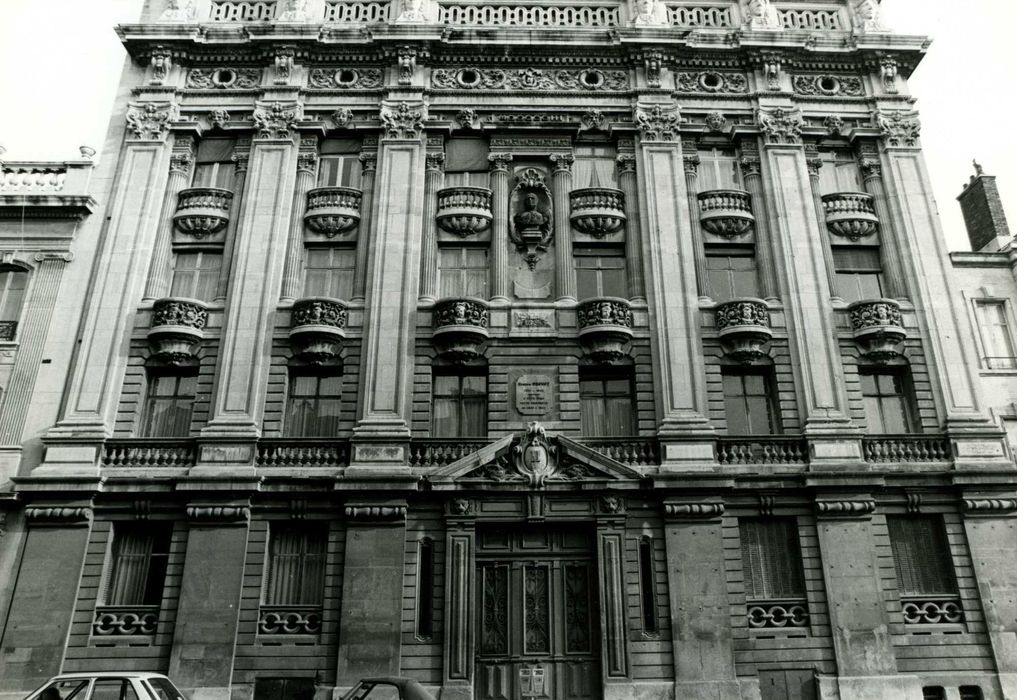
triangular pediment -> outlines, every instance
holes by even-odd
[[[580,482],[604,483],[626,481],[631,482],[643,479],[642,473],[603,454],[591,447],[561,435],[547,435],[539,424],[532,422],[526,432],[501,438],[452,463],[436,469],[427,476],[434,487],[454,485],[497,485],[542,488]]]

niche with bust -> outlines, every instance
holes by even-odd
[[[510,238],[522,260],[514,275],[515,295],[520,298],[536,299],[549,297],[551,293],[551,262],[545,254],[553,241],[554,230],[551,193],[547,186],[544,172],[535,167],[524,167],[517,172],[515,186],[510,196],[511,219],[509,228]]]

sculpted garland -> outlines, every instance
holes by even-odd
[[[432,87],[448,89],[523,90],[566,90],[623,91],[629,88],[628,76],[625,71],[592,69],[580,70],[545,70],[532,68],[503,70],[495,69],[466,68],[462,69],[438,69],[432,72]]]

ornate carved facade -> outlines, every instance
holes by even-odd
[[[108,664],[163,672],[202,698],[336,697],[363,676],[410,675],[445,699],[832,698],[1012,697],[1017,691],[1013,654],[1014,466],[972,371],[972,327],[951,288],[907,80],[926,48],[924,39],[887,33],[876,2],[619,2],[156,0],[119,33],[137,69],[126,73],[95,195],[107,209],[84,229],[95,273],[76,276],[77,334],[62,357],[66,386],[38,399],[35,442],[16,467],[0,554],[11,573],[0,579],[0,693],[21,694],[52,674]]]

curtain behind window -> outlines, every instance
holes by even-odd
[[[941,522],[934,516],[888,516],[887,520],[899,589],[903,595],[919,595],[954,594],[956,589],[951,558],[945,532]]]
[[[325,532],[284,527],[271,528],[268,581],[265,593],[265,603],[269,605],[321,605],[323,600],[324,572],[327,538]]]
[[[739,522],[743,566],[745,571],[745,587],[747,599],[772,600],[805,597],[805,587],[796,522],[790,519],[756,520],[745,519]]]

